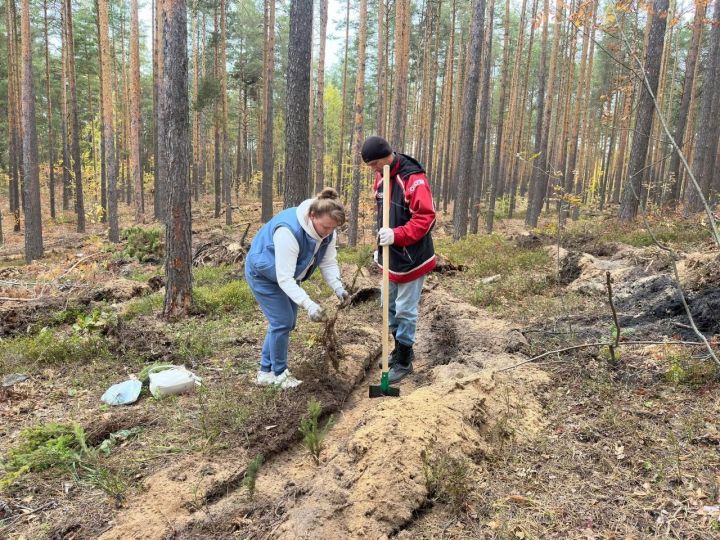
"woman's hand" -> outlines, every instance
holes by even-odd
[[[350,296],[348,292],[344,289],[345,288],[341,286],[335,289],[335,293],[338,298],[343,304],[347,302],[349,300]]]
[[[327,316],[324,309],[320,306],[318,304],[312,303],[308,310],[308,314],[311,321],[316,322],[322,322],[327,320]]]

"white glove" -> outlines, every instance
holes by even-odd
[[[386,228],[384,227],[378,230],[378,242],[380,246],[388,246],[394,244],[394,232],[392,228]]]
[[[348,292],[341,286],[335,289],[335,293],[339,300],[344,303],[348,300],[350,296]]]
[[[375,250],[373,254],[373,261],[377,264],[379,265],[379,254],[378,250]]]
[[[324,308],[314,303],[312,303],[308,310],[308,314],[311,321],[316,322],[321,322],[327,320],[327,317]]]

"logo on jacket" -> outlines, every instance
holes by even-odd
[[[423,179],[416,179],[413,183],[409,188],[408,191],[409,193],[413,193],[416,189],[418,187],[425,184],[425,180]]]

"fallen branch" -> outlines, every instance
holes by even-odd
[[[9,518],[8,519],[7,523],[4,523],[2,529],[0,529],[0,532],[9,529],[13,524],[22,519],[26,517],[49,508],[57,505],[57,503],[54,499],[34,509],[30,510]]]
[[[615,334],[614,343],[608,345],[610,355],[613,362],[617,361],[615,353],[619,343],[620,333],[620,327],[616,310],[614,305],[611,281],[611,275],[609,271],[606,271],[606,283],[610,307],[611,308],[615,326]]]
[[[551,355],[591,347],[608,347],[613,345],[611,343],[603,342],[596,342],[592,343],[586,343],[546,352],[511,366],[497,370],[495,372],[502,372],[511,370],[518,367],[541,359]],[[676,345],[697,346],[704,344],[701,342],[679,341],[622,341],[621,345]]]

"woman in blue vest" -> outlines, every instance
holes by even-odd
[[[269,324],[262,350],[260,369],[257,374],[257,385],[279,384],[283,389],[296,387],[302,382],[294,377],[287,368],[287,358],[290,332],[296,325],[298,305],[307,310],[310,319],[315,322],[327,320],[323,308],[313,301],[298,284],[310,277],[315,269],[319,268],[325,281],[342,302],[349,298],[341,280],[336,255],[336,228],[346,221],[345,211],[336,191],[326,187],[316,198],[306,200],[297,207],[285,209],[274,217],[259,230],[252,242],[245,264],[246,279]]]

